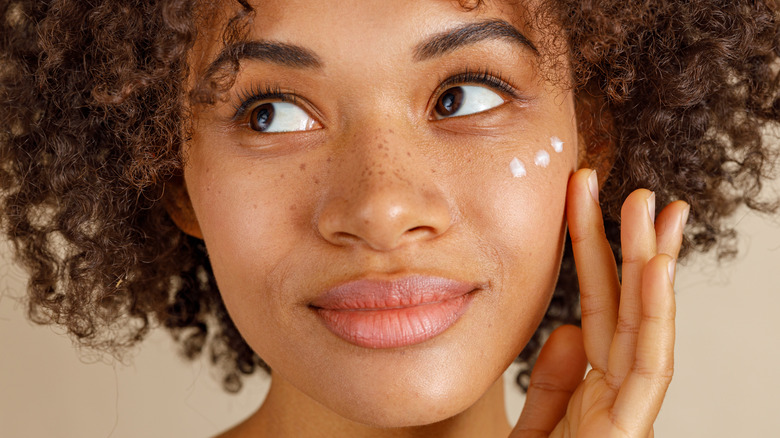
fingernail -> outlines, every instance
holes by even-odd
[[[598,182],[597,173],[594,169],[590,174],[588,178],[588,183],[591,195],[593,200],[598,204],[599,202],[599,195]]]
[[[690,205],[688,205],[684,210],[682,213],[681,218],[681,229],[684,229],[688,221],[690,209]]]
[[[647,197],[647,206],[649,215],[652,222],[653,224],[655,221],[655,193],[651,191],[651,195]]]
[[[676,267],[676,260],[673,259],[669,261],[668,266],[668,270],[669,278],[671,283],[674,284],[675,275]]]

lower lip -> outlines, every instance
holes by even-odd
[[[361,347],[378,349],[383,348],[394,348],[412,345],[424,342],[440,334],[456,323],[467,309],[473,297],[473,292],[451,299],[405,307],[381,309],[315,309],[330,331],[343,340]]]

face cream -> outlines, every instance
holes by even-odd
[[[551,140],[551,145],[555,152],[560,153],[563,151],[563,145],[564,145],[563,141],[558,138],[558,137],[553,136],[550,140]]]
[[[514,177],[517,178],[522,177],[526,175],[526,170],[524,165],[519,159],[515,157],[510,163],[510,169]]]
[[[541,151],[538,151],[535,157],[534,162],[537,166],[545,168],[550,164],[550,154],[543,150],[539,150]]]

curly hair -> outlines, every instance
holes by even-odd
[[[27,298],[29,316],[34,322],[62,324],[81,344],[118,355],[141,340],[152,327],[162,325],[171,332],[188,359],[206,352],[222,371],[225,390],[239,391],[243,376],[267,366],[245,342],[229,318],[218,291],[203,241],[184,234],[169,218],[163,201],[184,165],[180,147],[188,137],[188,107],[194,96],[186,92],[187,56],[193,46],[201,20],[195,0],[106,0],[101,2],[0,0],[0,225],[14,246],[17,259],[30,273]],[[607,144],[613,165],[600,195],[608,237],[619,262],[619,214],[622,201],[632,190],[642,187],[655,191],[659,204],[681,199],[692,205],[682,256],[692,251],[716,250],[719,257],[733,255],[735,233],[726,220],[742,205],[764,212],[775,211],[776,204],[762,197],[762,182],[769,177],[777,149],[767,132],[780,124],[780,6],[776,0],[644,0],[627,5],[619,0],[546,0],[543,6],[561,23],[568,48],[581,132],[595,155]],[[558,283],[546,317],[518,359],[525,366],[517,380],[523,387],[545,335],[558,324],[579,322],[578,288],[572,253],[567,242]],[[238,14],[223,33],[223,38],[241,38],[240,21],[251,20],[251,7],[241,0]]]

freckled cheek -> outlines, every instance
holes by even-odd
[[[193,204],[218,280],[222,283],[262,279],[265,272],[269,270],[270,261],[289,251],[295,234],[290,231],[296,204],[284,191],[279,189],[270,177],[251,177],[239,172],[212,171],[210,176],[194,179],[193,184],[189,183]],[[240,174],[244,178],[234,178],[234,174]],[[257,179],[271,181],[263,183]]]

